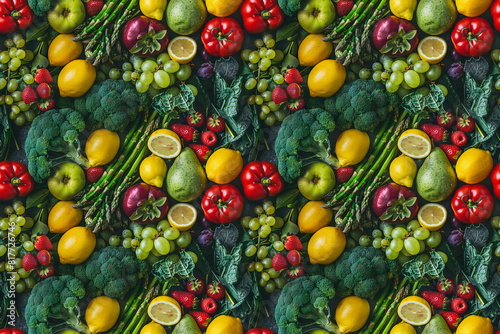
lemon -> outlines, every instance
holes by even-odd
[[[148,314],[151,319],[156,322],[162,325],[167,326],[171,326],[176,324],[180,321],[182,314],[180,306],[178,302],[174,298],[167,296],[159,296],[152,300],[148,307]]]
[[[307,249],[311,264],[321,264],[326,265],[335,261],[341,254],[344,251],[346,243],[346,238],[343,232],[336,227],[331,226],[327,226],[320,229],[314,233],[309,241]]]
[[[484,150],[476,148],[470,148],[461,154],[456,163],[456,170],[457,178],[461,181],[468,184],[476,184],[481,182],[487,178],[493,167],[493,160],[491,154],[488,150]]]
[[[167,172],[167,166],[163,159],[155,155],[151,155],[143,160],[140,165],[139,171],[141,179],[146,183],[150,185],[157,186],[155,187],[161,188]]]
[[[185,36],[178,36],[173,38],[168,45],[167,50],[169,55],[171,59],[176,61],[181,64],[186,64],[190,62],[195,57],[197,50],[197,46],[196,42],[193,38]]]
[[[148,147],[151,152],[156,155],[164,159],[169,159],[174,158],[180,154],[182,147],[180,139],[178,135],[174,131],[167,129],[160,129],[153,132],[148,141]]]
[[[193,205],[184,203],[178,203],[173,205],[168,212],[167,217],[169,222],[171,226],[176,228],[181,231],[186,231],[193,227],[196,221],[197,217],[197,213],[196,209]]]
[[[327,59],[320,62],[313,67],[309,74],[307,83],[311,97],[322,97],[326,98],[333,95],[341,88],[345,81],[346,77],[346,71],[344,66],[336,60]]]
[[[456,334],[493,334],[493,327],[490,318],[483,317],[476,315],[470,315],[461,321],[456,331]]]
[[[416,164],[413,159],[403,154],[393,160],[390,165],[389,171],[391,179],[397,184],[402,185],[406,187],[411,188],[414,180],[417,173],[417,168]]]
[[[417,217],[419,222],[421,226],[426,228],[430,231],[436,231],[442,228],[446,222],[447,216],[447,212],[446,208],[442,205],[437,203],[428,203],[423,206],[419,209]]]
[[[223,0],[206,0],[207,11],[215,16],[220,17],[224,17],[229,16],[236,12],[240,6],[243,0],[229,0],[231,1]]]
[[[476,17],[481,15],[488,10],[493,0],[456,0],[457,11],[461,14],[468,17]]]
[[[206,334],[243,334],[243,327],[240,318],[237,318],[225,315],[220,315],[212,320],[209,325],[206,331]]]
[[[112,299],[106,296],[100,296],[91,300],[88,305],[86,309],[85,315],[85,319],[89,328],[91,333],[99,333],[104,332],[112,328],[116,322],[119,316],[120,312],[120,305],[116,299]]]
[[[64,66],[73,60],[77,59],[81,54],[83,50],[83,45],[81,41],[74,41],[71,39],[77,37],[73,34],[58,34],[52,41],[48,49],[48,59],[51,66]]]
[[[407,323],[403,322],[401,322],[392,328],[389,334],[417,334],[416,329],[415,331],[414,327]]]
[[[241,171],[243,167],[243,160],[239,151],[226,148],[221,148],[212,153],[206,163],[206,173],[209,180],[218,184],[226,184],[232,181],[237,178]]]
[[[140,0],[139,4],[141,12],[147,17],[160,21],[163,19],[163,16],[167,6],[167,0]]]
[[[151,322],[143,327],[140,332],[139,334],[167,334],[167,333],[163,326],[155,322]]]
[[[310,201],[302,207],[298,216],[298,225],[301,233],[314,233],[323,227],[327,226],[333,218],[333,210],[330,208],[323,208],[322,205],[327,204],[323,201]]]
[[[336,142],[335,151],[341,167],[355,165],[362,161],[366,155],[370,147],[370,138],[366,132],[362,132],[356,129],[349,129],[341,133]]]
[[[61,264],[71,264],[75,265],[83,263],[92,253],[94,251],[96,244],[96,238],[93,232],[88,228],[81,226],[77,226],[70,229],[64,233],[59,241],[57,250]]]
[[[116,155],[120,147],[120,140],[119,136],[116,132],[112,132],[106,129],[99,129],[92,132],[86,141],[85,152],[89,161],[90,166],[100,166],[105,165],[112,161]]]
[[[91,88],[95,81],[96,77],[96,69],[90,62],[81,59],[77,59],[70,62],[64,66],[59,74],[57,83],[61,97],[68,97],[77,98],[82,96]]]
[[[411,21],[413,17],[413,15],[417,6],[417,0],[390,0],[390,9],[393,14],[398,17],[401,18]]]
[[[355,332],[363,327],[368,319],[370,312],[370,305],[366,299],[362,299],[356,296],[350,296],[341,300],[338,305],[336,309],[335,315],[335,319],[339,328],[341,333],[348,333]]]
[[[298,59],[301,66],[313,66],[326,59],[330,56],[333,50],[333,43],[330,41],[325,41],[321,40],[327,36],[323,34],[310,34],[304,38],[300,45],[298,49]]]
[[[398,147],[401,152],[406,155],[414,159],[419,159],[427,157],[431,151],[431,142],[429,137],[424,131],[417,129],[409,129],[402,133],[398,140]]]
[[[411,325],[415,326],[419,326],[427,324],[430,320],[431,316],[431,310],[429,305],[427,301],[421,297],[415,296],[409,296],[402,300],[398,308],[398,314],[401,319]]]
[[[419,42],[417,50],[419,55],[421,59],[426,61],[430,64],[434,64],[438,63],[443,60],[446,54],[447,50],[447,43],[443,38],[435,36],[428,36],[423,39]]]
[[[71,206],[76,203],[73,201],[58,201],[52,208],[48,216],[48,226],[51,233],[64,233],[70,229],[78,225],[81,221],[83,217],[83,212],[81,208],[72,208]]]

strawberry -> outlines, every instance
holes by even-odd
[[[303,276],[305,272],[305,269],[303,265],[301,265],[297,267],[293,267],[287,271],[287,273],[289,276],[289,277],[293,279]]]
[[[26,253],[22,259],[22,268],[26,271],[28,272],[32,270],[37,268],[39,264],[37,260],[34,255],[30,253]]]
[[[103,174],[104,170],[102,166],[99,166],[95,167],[89,167],[86,172],[86,177],[88,182],[90,183],[94,183],[98,181],[101,177]]]
[[[37,104],[38,109],[43,112],[53,109],[55,106],[55,102],[53,98],[51,98],[47,100],[40,100],[42,101]]]
[[[464,115],[459,116],[457,120],[457,129],[466,133],[469,133],[475,130],[475,120],[471,117],[468,115],[464,114]]]
[[[44,266],[49,266],[51,262],[51,257],[50,253],[46,250],[42,250],[37,253],[36,258],[41,265]]]
[[[272,266],[274,270],[279,272],[280,271],[286,269],[288,266],[287,258],[282,254],[280,253],[276,253],[273,258],[272,261]]]
[[[475,287],[471,284],[465,281],[459,284],[458,285],[456,291],[457,292],[457,296],[466,300],[469,300],[474,298],[475,294]]]
[[[303,249],[303,246],[301,242],[297,236],[295,235],[292,235],[288,236],[285,242],[285,249],[289,250],[287,251],[294,250],[299,250],[299,251]]]
[[[221,284],[215,281],[207,285],[207,287],[206,292],[208,296],[216,300],[219,300],[225,297],[225,287]]]
[[[36,73],[35,76],[35,82],[39,84],[43,83],[47,83],[49,84],[53,82],[53,79],[51,75],[47,69],[45,68],[39,68]]]
[[[196,111],[189,113],[187,117],[187,124],[195,128],[201,128],[203,125],[205,121],[205,117],[204,114],[199,111]]]
[[[216,133],[224,132],[225,128],[225,121],[221,116],[214,114],[212,114],[212,115],[208,117],[206,124],[207,125],[207,129]]]
[[[201,303],[201,307],[204,312],[211,314],[216,312],[218,307],[216,301],[212,298],[208,297],[208,298],[203,299]]]
[[[203,292],[205,288],[205,284],[204,283],[201,279],[197,278],[193,278],[195,279],[191,279],[187,284],[187,288],[188,292],[192,293],[196,295],[201,295]]]
[[[292,102],[288,102],[287,105],[288,109],[293,112],[303,109],[305,106],[305,100],[302,98],[297,99],[299,100],[293,100]]]
[[[55,273],[55,267],[51,264],[47,267],[43,267],[37,271],[38,276],[43,279],[53,276]]]
[[[446,295],[449,295],[453,293],[455,286],[454,282],[450,279],[448,278],[444,278],[437,283],[437,288],[438,292],[442,293]]]
[[[91,0],[87,2],[86,7],[86,11],[89,16],[94,16],[98,14],[100,12],[104,5],[104,2],[101,0]]]
[[[272,99],[274,103],[279,105],[280,104],[286,102],[288,99],[287,91],[282,87],[280,86],[276,86],[273,91],[272,94]]]
[[[441,142],[446,141],[448,137],[448,130],[447,132],[443,126],[428,123],[422,125],[421,128],[427,134],[436,141]]]
[[[196,307],[198,303],[198,298],[193,294],[189,292],[177,290],[172,292],[171,295],[177,302],[186,308],[190,309]]]
[[[340,16],[344,16],[348,14],[350,12],[354,5],[354,2],[351,0],[341,0],[337,2],[336,10],[338,15]]]
[[[294,266],[299,266],[301,263],[301,257],[300,253],[296,250],[292,250],[290,251],[289,251],[286,257],[286,258],[291,265]]]
[[[457,161],[462,152],[458,146],[450,144],[439,144],[438,146],[444,151],[451,163],[452,162],[453,163]]]
[[[447,306],[449,301],[447,297],[443,294],[438,292],[427,290],[428,291],[423,291],[421,294],[422,298],[423,298],[436,308],[440,308],[438,309],[444,308]]]
[[[49,251],[53,249],[53,246],[51,242],[47,236],[42,234],[37,237],[34,246],[35,244],[35,249],[39,251],[44,250],[49,250]]]
[[[458,326],[460,323],[462,319],[459,314],[449,311],[440,311],[439,313],[446,321],[449,327],[453,330],[455,330]]]
[[[39,97],[43,99],[49,99],[51,95],[51,87],[46,83],[42,83],[37,86],[36,91],[37,92]]]
[[[23,91],[22,94],[22,99],[25,104],[29,104],[33,103],[37,101],[39,97],[36,91],[33,87],[29,86],[26,86]]]
[[[179,124],[172,124],[171,129],[176,133],[183,139],[189,142],[196,140],[199,132],[193,127],[189,125],[181,124],[177,123]]]
[[[301,90],[300,86],[296,83],[290,83],[286,89],[286,93],[287,92],[289,97],[293,99],[299,99],[301,95]]]
[[[446,128],[450,128],[454,123],[455,121],[455,116],[449,111],[445,111],[437,115],[437,123],[441,126]]]
[[[195,319],[199,327],[204,330],[205,329],[206,329],[212,319],[208,313],[199,311],[189,311],[188,313]]]
[[[451,140],[453,144],[458,146],[461,147],[466,145],[468,140],[467,136],[466,135],[463,131],[457,130],[459,131],[454,131],[451,136]]]
[[[208,131],[204,131],[201,136],[201,140],[204,145],[211,147],[216,145],[218,140],[217,136],[216,135],[213,131],[207,130]]]
[[[348,181],[351,177],[354,171],[353,167],[341,167],[337,169],[336,177],[338,182],[340,183],[344,183]]]
[[[203,163],[207,161],[212,152],[208,146],[200,144],[189,144],[188,146],[194,151],[201,163],[202,162]]]
[[[286,73],[285,76],[285,82],[289,84],[294,83],[302,83],[303,81],[303,79],[299,71],[295,68],[289,68]]]
[[[451,303],[451,307],[453,311],[459,314],[465,313],[466,312],[468,307],[466,302],[463,298],[457,297],[459,298],[454,298]]]

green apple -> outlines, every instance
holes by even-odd
[[[314,34],[323,32],[324,29],[334,21],[336,13],[335,6],[331,0],[308,0],[303,3],[297,15],[300,26],[305,30],[310,33],[314,33]]]
[[[55,167],[47,181],[48,189],[53,196],[60,200],[71,200],[79,192],[84,188],[86,179],[85,178],[85,174],[82,168],[77,164],[70,162],[66,162]]]
[[[79,332],[72,329],[66,329],[64,330],[56,333],[59,334],[80,334]]]
[[[320,200],[335,187],[336,180],[334,170],[327,164],[322,162],[319,162],[306,166],[303,170],[297,182],[299,191],[303,196],[310,200]]]
[[[60,33],[71,33],[76,27],[82,23],[85,19],[86,12],[85,7],[81,0],[59,0],[54,3],[53,4],[47,15],[48,21],[51,27],[56,31]]]

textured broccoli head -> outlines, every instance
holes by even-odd
[[[29,7],[30,7],[37,16],[45,16],[45,13],[48,12],[51,6],[52,2],[51,0],[28,0]]]
[[[301,0],[278,0],[278,3],[280,7],[287,16],[292,16],[300,9],[301,5]]]

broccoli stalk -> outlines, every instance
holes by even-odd
[[[300,316],[304,319],[309,319],[314,322],[306,325],[300,325],[301,329],[306,332],[311,331],[315,329],[323,329],[333,334],[340,334],[340,331],[337,325],[334,324],[331,320],[331,312],[328,305],[328,299],[324,298],[319,298],[313,303],[314,309],[310,313]]]

